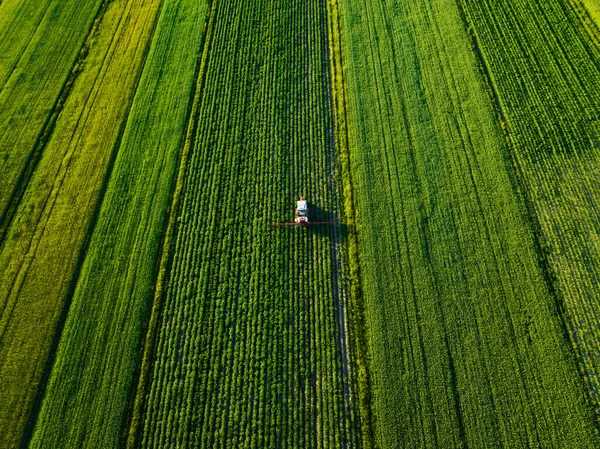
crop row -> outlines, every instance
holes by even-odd
[[[302,194],[312,203],[311,220],[329,219],[339,214],[337,173],[330,104],[325,10],[320,1],[291,1],[283,9],[277,2],[262,0],[249,3],[241,1],[214,4],[206,53],[205,78],[198,102],[195,137],[185,171],[171,265],[164,293],[150,378],[148,383],[141,440],[142,447],[163,447],[171,443],[204,447],[349,447],[357,445],[356,414],[346,356],[341,355],[343,346],[339,308],[344,306],[340,261],[342,248],[339,227],[302,229],[266,227],[269,221],[292,221],[295,201]]]
[[[103,17],[102,26],[93,33],[95,44],[87,50],[85,62],[57,114],[55,126],[40,149],[39,159],[15,203],[14,212],[6,226],[0,251],[0,290],[2,342],[0,353],[3,362],[0,372],[0,395],[4,398],[0,407],[0,439],[3,447],[13,447],[21,437],[35,398],[50,353],[57,328],[59,329],[73,276],[77,271],[80,255],[86,240],[120,134],[121,124],[126,118],[156,15],[156,8],[138,8],[140,1],[114,1]],[[22,60],[14,70],[25,73],[37,70],[28,60]],[[30,132],[29,126],[21,124],[22,129],[1,129],[9,135],[18,135],[21,130]],[[9,96],[18,103],[22,98]],[[16,147],[15,154],[26,147]]]
[[[153,25],[152,41],[146,48],[136,46],[129,32],[109,34],[108,41],[121,44],[131,60],[144,58],[137,84],[114,88],[108,95],[112,105],[122,104],[115,94],[123,89],[133,96],[129,112],[122,123],[117,142],[103,142],[118,147],[101,205],[72,296],[35,426],[29,447],[120,447],[125,427],[129,401],[135,389],[136,376],[139,372],[144,325],[152,302],[163,233],[173,192],[186,125],[207,8],[202,1],[165,1],[160,8],[145,1],[117,1],[111,4],[105,18],[114,17],[126,30],[146,22]],[[113,59],[118,75],[107,73],[105,79],[118,84],[130,62]],[[93,124],[102,123],[105,117],[94,117]]]
[[[359,255],[369,358],[375,441],[380,447],[549,447],[598,445],[598,433],[556,305],[556,299],[539,264],[535,237],[523,198],[515,186],[506,143],[459,8],[454,1],[403,2],[351,0],[339,3],[349,152],[358,221]],[[500,12],[481,21],[491,27],[506,16]],[[489,45],[497,49],[503,47],[490,38]],[[504,56],[518,65],[524,61]]]
[[[478,2],[463,0],[462,4],[480,47],[483,62],[488,68],[493,86],[504,115],[515,166],[541,232],[542,249],[553,273],[553,283],[566,307],[566,314],[570,335],[577,350],[589,390],[597,405],[600,400],[600,311],[598,306],[600,275],[600,247],[597,242],[600,231],[598,168],[600,161],[599,119],[600,99],[600,57],[593,38],[582,25],[576,11],[568,1],[556,0],[540,3],[527,0],[509,3],[488,1]]]

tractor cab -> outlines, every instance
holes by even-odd
[[[326,221],[309,222],[308,217],[309,213],[307,201],[302,196],[298,202],[297,200],[297,206],[295,212],[295,218],[294,222],[270,223],[269,226],[276,227],[292,227],[299,226],[304,227],[324,225],[335,225],[336,223],[332,221]]]
[[[297,200],[296,217],[295,222],[301,224],[308,224],[308,208],[307,201],[302,197],[298,202]]]

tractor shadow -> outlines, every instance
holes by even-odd
[[[308,202],[309,214],[309,222],[334,222],[334,225],[310,225],[302,229],[313,234],[328,237],[333,237],[337,240],[344,241],[349,233],[349,226],[341,221],[341,219],[333,212],[322,208],[312,202]]]
[[[336,221],[335,215],[330,211],[326,210],[311,202],[308,202],[309,214],[309,219],[311,222],[330,221]]]

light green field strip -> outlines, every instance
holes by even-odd
[[[140,440],[141,447],[308,448],[349,448],[359,446],[356,405],[344,325],[345,291],[343,283],[341,226],[326,226],[304,229],[267,227],[268,222],[293,221],[295,202],[302,194],[311,202],[311,221],[332,220],[340,215],[337,161],[334,147],[325,3],[318,0],[291,0],[284,3],[272,0],[215,2],[206,56],[205,81],[199,98],[196,136],[186,168],[171,268],[165,285]]]
[[[121,144],[75,290],[30,446],[38,448],[79,447],[107,448],[119,447],[125,424],[127,408],[139,366],[143,328],[152,300],[163,231],[172,194],[187,121],[188,107],[193,90],[195,70],[200,49],[207,6],[205,2],[167,0],[163,5],[148,57],[136,93]]]
[[[374,447],[374,432],[368,357],[368,341],[365,323],[364,304],[364,297],[361,284],[355,194],[352,187],[352,174],[350,156],[348,145],[348,125],[346,117],[347,103],[342,52],[343,43],[341,37],[340,8],[337,0],[327,1],[329,59],[330,59],[331,94],[333,108],[334,132],[333,136],[339,163],[340,180],[343,203],[341,214],[346,229],[345,236],[346,269],[344,275],[348,298],[347,305],[347,331],[350,344],[355,380],[355,398],[360,412],[358,421],[360,446],[369,449]]]
[[[577,12],[578,15],[583,25],[588,32],[591,39],[596,45],[599,50],[600,48],[600,0],[569,0],[571,4]]]
[[[65,104],[56,126],[27,188],[0,250],[0,382],[0,445],[7,448],[17,445],[32,406],[62,311],[96,207],[120,134],[121,124],[127,115],[155,21],[159,2],[142,0],[115,0],[110,6],[98,31],[82,72]]]
[[[600,0],[579,0],[584,5],[590,16],[599,27],[600,25]]]
[[[378,447],[599,447],[600,441],[592,410],[553,296],[539,264],[533,232],[522,200],[513,181],[507,148],[456,1],[450,0],[415,2],[348,0],[340,3],[342,47],[347,103],[348,141],[359,226],[359,249],[370,360],[375,439]]]
[[[79,67],[75,66],[77,59],[83,57],[82,47],[97,15],[102,11],[101,0],[94,0],[83,2],[75,0],[61,1],[56,0],[48,3],[31,1],[19,4],[3,20],[9,25],[5,29],[0,54],[8,56],[0,60],[0,157],[0,224],[0,230],[6,226],[4,215],[13,195],[27,182],[29,174],[27,168],[37,160],[36,147],[40,145],[44,128],[51,122],[53,112],[62,106],[64,99],[59,96],[69,77],[74,75]],[[23,47],[23,40],[28,43]]]
[[[480,50],[503,111],[513,150],[512,154],[522,183],[540,227],[543,249],[554,273],[556,287],[565,302],[572,340],[578,350],[586,380],[597,407],[600,400],[600,211],[600,65],[600,53],[567,0],[551,0],[540,3],[533,0],[521,0],[516,2],[472,1],[463,0],[466,14],[479,43]]]

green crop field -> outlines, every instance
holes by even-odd
[[[595,0],[429,0],[405,2],[394,0],[0,0],[0,448],[138,448],[145,447],[344,448],[594,448],[600,445],[600,4]],[[309,200],[309,226],[292,226],[298,198]]]
[[[535,2],[522,1],[511,7],[507,5],[500,8],[493,2],[465,2],[465,10],[480,48],[482,64],[488,66],[490,80],[506,123],[516,173],[527,197],[540,237],[540,245],[549,268],[558,300],[565,309],[566,324],[597,411],[600,398],[600,327],[600,312],[598,308],[600,273],[600,138],[600,52],[583,27],[567,27],[565,23],[577,24],[577,11],[566,7],[563,2],[551,1],[542,8]],[[533,44],[526,49],[521,44],[523,39]],[[503,17],[503,21],[494,21],[495,17]],[[532,51],[536,58],[527,57]]]
[[[454,2],[441,0],[389,9],[386,2],[340,2],[343,57],[347,91],[347,123],[357,212],[360,224],[359,246],[372,374],[375,441],[384,447],[467,446],[564,447],[567,443],[582,447],[598,443],[594,420],[585,397],[555,299],[538,258],[535,238],[523,199],[517,190],[508,149],[459,9]]]
[[[41,105],[25,99],[19,89],[13,90],[9,80],[0,94],[6,94],[7,103],[19,108],[13,119],[13,125],[2,130],[8,139],[0,144],[9,157],[4,160],[2,182],[19,177],[22,186],[19,192],[3,196],[15,210],[4,215],[0,227],[3,239],[0,248],[0,303],[3,311],[0,319],[3,341],[0,351],[0,394],[3,398],[0,407],[0,442],[9,445],[20,438],[23,424],[27,421],[44,369],[45,362],[53,349],[56,330],[64,319],[69,293],[95,212],[114,154],[115,145],[120,137],[120,126],[127,114],[156,14],[156,8],[136,8],[136,1],[115,1],[106,11],[102,10],[103,20],[92,29],[85,44],[86,63],[77,69],[77,77],[73,76],[68,96],[59,99],[50,115],[55,115],[51,131],[36,129],[37,122],[29,119],[45,110]],[[28,140],[14,142],[15,135],[20,138],[38,131],[38,143],[34,145]],[[28,168],[17,167],[12,157],[27,157]],[[35,95],[37,88],[30,87],[25,96]],[[55,69],[44,64],[47,76]],[[26,100],[28,107],[17,106]],[[87,49],[92,38],[96,44]],[[12,109],[6,108],[7,114],[12,114]],[[40,153],[27,156],[26,152]]]
[[[317,443],[333,447],[354,446],[355,410],[338,310],[343,313],[344,292],[341,277],[340,228],[299,234],[293,229],[273,230],[264,223],[290,219],[290,205],[299,194],[305,195],[323,219],[336,218],[339,200],[330,100],[327,95],[328,75],[326,14],[317,1],[293,0],[280,10],[275,2],[267,0],[250,3],[242,1],[213,5],[201,93],[198,99],[196,128],[181,192],[175,243],[164,293],[142,421],[139,438],[142,447],[162,447],[174,439],[203,447],[307,447]],[[251,20],[256,14],[269,20]]]

